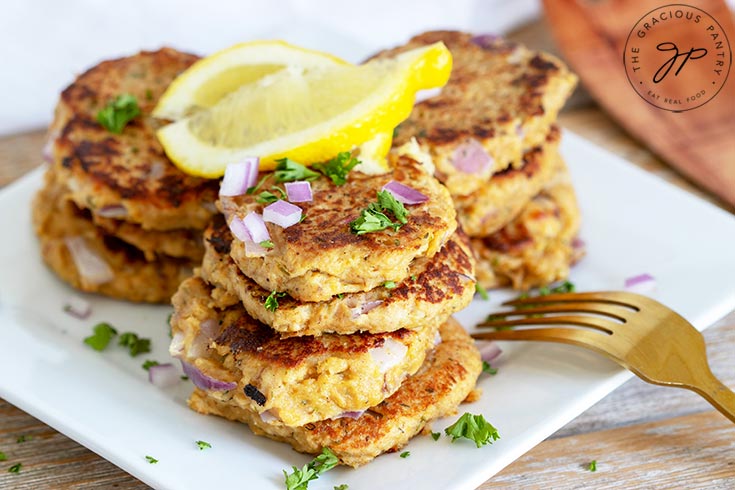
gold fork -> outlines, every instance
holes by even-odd
[[[649,383],[686,388],[698,393],[729,419],[735,423],[735,394],[713,375],[707,362],[704,338],[687,320],[659,302],[645,296],[627,292],[592,292],[560,294],[521,298],[503,303],[516,309],[492,315],[477,327],[491,327],[499,330],[474,334],[473,338],[487,340],[516,340],[557,342],[582,346],[608,357]],[[564,327],[527,328],[514,330],[505,328],[531,325],[568,325]]]

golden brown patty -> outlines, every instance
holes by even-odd
[[[398,283],[410,276],[409,270],[411,262],[418,257],[433,257],[456,229],[456,216],[449,193],[422,165],[407,157],[400,157],[392,172],[382,175],[370,176],[354,171],[349,174],[346,185],[337,186],[324,176],[312,182],[313,202],[298,203],[306,219],[286,229],[268,222],[267,227],[274,246],[263,256],[248,257],[244,243],[238,240],[232,243],[231,256],[244,274],[269,291],[287,292],[291,296],[302,301],[327,301],[337,294],[367,291],[390,281]],[[358,235],[351,231],[350,225],[369,204],[376,201],[377,192],[392,179],[401,182],[425,194],[429,199],[425,203],[406,206],[409,212],[407,223],[397,231],[386,230]],[[234,213],[242,218],[250,212],[262,213],[264,205],[257,202],[255,195],[245,195],[217,202],[228,219]],[[261,187],[266,190],[275,184],[271,175]]]
[[[344,412],[363,410],[379,403],[397,390],[405,378],[418,370],[434,343],[438,325],[379,334],[358,333],[350,335],[327,334],[317,337],[306,336],[281,339],[276,331],[249,317],[240,304],[221,309],[216,307],[212,295],[212,287],[197,276],[183,282],[173,299],[174,313],[171,321],[173,336],[171,354],[194,366],[204,374],[221,381],[236,383],[236,388],[224,391],[213,391],[209,395],[261,415],[275,425],[297,426],[338,416]]]
[[[579,230],[580,216],[575,196],[566,167],[562,166],[555,177],[553,182],[529,203],[516,219],[499,231],[485,238],[472,238],[472,245],[478,257],[477,280],[482,286],[489,288],[511,284],[512,288],[524,290],[534,287],[544,286],[568,276],[570,266],[581,258],[581,251],[573,246],[573,240]]]
[[[485,185],[469,195],[453,197],[459,221],[469,236],[480,237],[492,234],[510,222],[550,180],[561,163],[558,153],[560,134],[559,128],[553,125],[544,145],[533,148],[525,153],[523,159],[523,166],[516,168],[510,167],[493,175]]]
[[[442,341],[428,357],[418,372],[406,380],[397,392],[377,406],[371,408],[357,419],[344,418],[321,421],[299,427],[276,426],[263,422],[257,412],[239,406],[231,401],[211,396],[211,393],[196,389],[189,400],[190,407],[201,413],[218,415],[229,419],[247,423],[254,433],[291,444],[298,451],[309,453],[320,453],[323,447],[329,447],[337,456],[342,464],[356,467],[367,463],[383,452],[398,450],[434,419],[455,413],[458,406],[474,388],[478,376],[481,371],[481,359],[473,341],[459,324],[451,319],[439,329]]]
[[[146,229],[168,230],[178,228],[203,228],[215,211],[213,204],[217,194],[217,182],[185,175],[169,161],[155,135],[159,123],[150,115],[158,99],[173,79],[195,61],[198,57],[168,48],[153,52],[142,52],[134,56],[102,62],[81,75],[62,92],[50,130],[53,143],[53,164],[77,205],[97,213],[113,210],[123,215],[122,219],[142,225]],[[96,120],[97,113],[120,94],[132,94],[137,100],[143,114],[130,121],[121,134],[114,134],[103,127]]]
[[[146,260],[143,253],[115,237],[105,234],[93,224],[88,211],[79,209],[76,205],[64,198],[66,191],[59,183],[53,180],[53,173],[47,172],[46,185],[37,195],[33,203],[33,223],[41,245],[41,255],[46,263],[61,279],[80,290],[100,293],[107,296],[139,302],[168,303],[180,282],[191,273],[194,264],[187,260],[160,257],[153,261]],[[68,246],[74,242],[105,263],[113,275],[111,279],[101,283],[80,274]]]
[[[391,288],[379,287],[367,292],[345,294],[322,302],[304,302],[288,297],[278,298],[279,306],[274,312],[265,308],[264,303],[270,292],[242,274],[229,255],[232,236],[222,217],[217,217],[205,233],[206,252],[201,271],[202,278],[217,287],[220,303],[241,303],[250,315],[285,335],[318,335],[325,333],[351,334],[360,331],[376,333],[443,323],[453,313],[462,309],[469,304],[475,291],[474,276],[474,258],[467,238],[459,229],[439,252],[430,259],[423,257],[415,259],[411,265],[409,278]]]
[[[523,165],[523,152],[543,143],[559,111],[575,87],[577,79],[560,60],[548,54],[531,51],[520,45],[499,38],[487,37],[474,38],[471,34],[453,31],[433,31],[416,36],[403,46],[379,53],[379,57],[393,56],[404,51],[443,40],[453,55],[453,67],[450,79],[440,94],[417,104],[409,118],[397,128],[394,143],[398,147],[414,136],[431,154],[437,169],[437,177],[445,183],[453,195],[466,195],[479,189],[493,172],[500,171],[509,166],[518,167]],[[462,161],[472,157],[483,158],[491,158],[482,171],[475,173],[462,170]]]

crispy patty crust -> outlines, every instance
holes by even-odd
[[[142,52],[132,56],[103,62],[86,71],[62,92],[50,130],[53,164],[77,205],[96,213],[114,210],[123,215],[122,219],[139,224],[145,229],[167,230],[179,228],[203,228],[216,210],[213,205],[217,194],[217,182],[190,176],[177,169],[166,156],[154,132],[161,125],[150,115],[158,99],[173,79],[199,58],[167,47],[153,52]],[[120,134],[113,134],[96,121],[97,113],[118,96],[129,93],[135,97],[141,110],[141,115],[133,119]]]
[[[474,37],[470,34],[454,31],[432,31],[415,36],[406,45],[379,53],[378,57],[394,56],[407,50],[441,41],[446,44],[453,56],[453,67],[450,80],[439,94],[417,104],[409,118],[397,128],[393,144],[399,146],[414,137],[433,157],[439,179],[447,185],[452,195],[466,195],[476,191],[485,185],[489,176],[510,166],[517,168],[523,166],[523,153],[543,143],[559,111],[575,87],[577,79],[559,59],[546,53],[531,51],[518,44],[491,36]],[[467,170],[483,159],[487,163],[472,171]]]
[[[287,292],[291,297],[304,301],[327,301],[337,294],[366,291],[382,285],[387,281],[401,282],[410,276],[410,263],[417,258],[434,256],[456,229],[456,214],[449,193],[421,164],[406,156],[400,156],[390,173],[374,176],[352,171],[344,185],[337,186],[329,179],[323,176],[312,182],[313,201],[298,204],[303,210],[304,221],[287,228],[267,223],[273,247],[263,256],[248,256],[245,244],[237,239],[232,244],[230,255],[244,274],[268,291]],[[351,231],[350,225],[370,203],[375,202],[378,191],[392,179],[405,184],[428,196],[428,202],[407,206],[409,213],[406,224],[396,231],[390,229],[358,235]],[[262,212],[264,204],[258,203],[255,195],[245,195],[217,201],[227,220],[234,214],[242,218],[250,212]],[[276,184],[272,175],[262,185],[262,189],[269,189]]]
[[[329,447],[337,456],[342,464],[356,467],[366,464],[381,453],[398,450],[434,419],[456,413],[458,406],[473,390],[482,366],[480,356],[473,341],[457,322],[451,319],[440,327],[441,342],[427,358],[419,371],[405,381],[397,392],[381,403],[369,409],[357,419],[347,418],[331,419],[295,427],[276,426],[263,421],[257,412],[198,389],[190,397],[188,406],[201,413],[218,415],[228,419],[247,423],[255,434],[291,444],[297,451],[316,454],[321,452],[323,447]]]
[[[346,412],[364,410],[379,403],[397,390],[404,379],[418,370],[434,343],[438,325],[378,334],[358,333],[350,335],[325,334],[318,337],[306,336],[281,339],[277,332],[249,316],[240,304],[221,309],[216,307],[212,295],[212,287],[199,277],[193,277],[183,282],[173,299],[174,311],[171,322],[173,334],[171,354],[194,366],[206,375],[219,380],[238,383],[233,390],[211,392],[209,395],[263,415],[263,419],[277,425],[298,426],[338,416]]]

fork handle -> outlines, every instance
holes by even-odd
[[[697,386],[692,386],[691,389],[701,395],[709,402],[720,412],[733,422],[735,422],[735,393],[720,381],[710,372],[707,377]]]

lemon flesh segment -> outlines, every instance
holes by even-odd
[[[196,62],[174,80],[160,99],[153,113],[155,117],[173,120],[178,120],[199,110],[213,106],[225,96],[243,85],[254,82],[268,75],[290,66],[300,66],[307,69],[313,67],[347,64],[347,62],[329,54],[298,47],[281,41],[258,41],[239,44],[213,54]]]
[[[378,175],[388,172],[390,168],[386,157],[391,148],[393,135],[392,132],[380,133],[370,140],[362,144],[356,148],[356,157],[360,160],[361,164],[354,168],[355,170],[369,175]]]
[[[442,42],[406,52],[393,59],[372,61],[360,66],[340,65],[307,68],[291,66],[246,85],[227,95],[213,106],[160,129],[158,135],[170,159],[184,171],[197,175],[214,178],[223,175],[226,164],[252,156],[261,157],[261,170],[272,170],[278,158],[288,157],[306,164],[328,160],[341,151],[347,151],[368,141],[383,133],[389,133],[411,113],[416,91],[443,86],[447,82],[451,69],[451,55]]]

